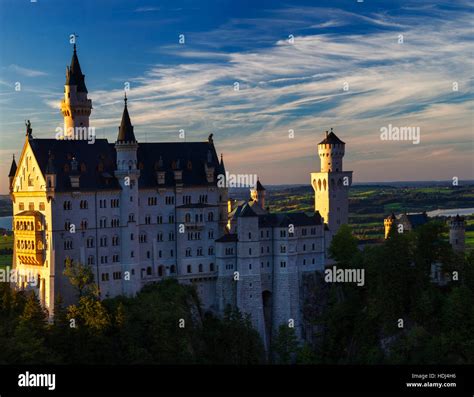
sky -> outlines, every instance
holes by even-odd
[[[34,137],[54,138],[56,127],[64,125],[59,106],[63,93],[66,67],[72,56],[71,34],[77,34],[77,51],[93,107],[90,123],[99,137],[115,141],[122,113],[124,86],[128,83],[129,111],[138,142],[177,141],[182,128],[188,141],[206,140],[212,132],[218,153],[223,153],[227,171],[236,174],[258,174],[263,184],[309,184],[310,172],[320,171],[316,145],[330,128],[346,143],[345,170],[354,170],[354,182],[474,179],[473,110],[473,1],[330,0],[326,1],[234,1],[15,0],[0,0],[0,194],[8,191],[8,175],[12,154],[19,158],[25,137],[25,119],[31,120]],[[409,140],[381,140],[381,131],[391,127],[410,127],[419,132],[419,143]]]

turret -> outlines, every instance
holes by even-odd
[[[16,173],[17,167],[16,160],[15,162],[15,157],[13,154],[13,157],[9,173],[8,175],[9,179],[9,187],[11,193],[13,190],[13,181]]]
[[[348,223],[349,214],[348,205],[348,193],[349,189],[352,184],[352,171],[343,171],[343,158],[345,151],[345,143],[337,137],[331,127],[331,132],[326,131],[326,137],[317,145],[321,168],[320,172],[311,173],[311,183],[315,193],[315,211],[319,212],[325,223],[327,224],[331,234],[335,234],[341,225]]]
[[[85,83],[85,77],[82,73],[76,50],[76,46],[74,43],[74,48],[70,66],[66,68],[66,79],[64,91],[64,98],[61,103],[61,109],[64,119],[64,136],[70,137],[73,133],[75,137],[82,136],[88,132],[84,129],[89,127],[89,118],[92,108],[92,102],[87,96],[88,92]],[[81,127],[81,130],[76,129]]]
[[[385,238],[386,239],[387,239],[394,222],[395,222],[396,218],[394,213],[393,213],[384,219]]]
[[[117,170],[122,172],[136,170],[137,166],[137,153],[138,145],[134,133],[134,128],[131,122],[128,110],[126,93],[124,99],[124,108],[117,138],[115,145],[115,148],[117,152]]]
[[[258,179],[255,188],[251,189],[250,194],[251,192],[251,198],[252,200],[257,202],[262,209],[265,209],[265,190],[266,190],[260,182]]]
[[[334,133],[331,127],[331,132],[326,131],[325,139],[318,144],[318,154],[320,158],[321,162],[321,172],[341,172],[343,169],[343,157],[345,153],[345,143],[338,138]]]
[[[449,220],[449,240],[452,247],[454,251],[459,252],[464,252],[465,248],[465,222],[464,218],[459,216],[459,214]]]
[[[138,183],[140,175],[140,170],[137,166],[137,159],[138,143],[134,134],[134,128],[131,122],[128,110],[126,94],[124,97],[124,108],[116,142],[115,143],[117,167],[114,173],[121,188],[120,197],[120,211],[121,253],[120,255],[123,274],[131,274],[134,272],[138,274],[137,264],[139,260],[140,251],[138,238],[130,238],[139,234],[139,204]],[[123,294],[128,295],[139,289],[140,278],[132,276],[130,281],[123,284]]]

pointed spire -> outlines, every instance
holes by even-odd
[[[119,128],[119,132],[117,142],[136,142],[134,133],[134,129],[131,123],[130,117],[128,112],[127,101],[127,97],[125,92],[124,99],[124,108],[120,127]]]
[[[259,191],[264,191],[266,190],[260,182],[258,177],[257,179],[256,190]]]
[[[83,92],[88,93],[85,83],[85,77],[82,73],[76,50],[76,44],[74,44],[73,49],[73,53],[70,65],[66,72],[66,85],[77,85],[77,92]]]
[[[13,153],[13,157],[9,174],[8,176],[10,177],[14,177],[17,169],[17,165],[15,160],[15,156]]]

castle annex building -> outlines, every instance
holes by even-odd
[[[315,209],[313,213],[270,213],[265,206],[265,189],[259,181],[252,189],[250,199],[238,202],[228,198],[228,188],[218,183],[218,177],[226,174],[222,156],[218,158],[212,136],[204,142],[140,143],[136,138],[125,98],[122,118],[115,143],[109,143],[105,138],[92,141],[81,139],[39,139],[34,137],[29,123],[18,166],[13,159],[9,177],[13,212],[14,246],[13,265],[19,273],[17,288],[33,289],[46,309],[53,315],[54,301],[59,293],[66,305],[78,299],[69,281],[63,274],[67,258],[91,266],[102,298],[124,294],[133,295],[146,284],[172,277],[195,286],[205,308],[220,313],[229,303],[250,314],[267,347],[274,328],[292,319],[299,335],[301,331],[301,281],[303,273],[324,271],[327,248],[332,235],[348,220],[348,190],[352,182],[352,172],[343,170],[342,161],[346,145],[331,131],[317,146],[321,164],[321,172],[311,174],[311,184],[315,192]],[[88,127],[92,106],[74,46],[71,64],[67,70],[64,97],[61,104],[65,130]],[[38,282],[32,285],[27,280],[32,273]]]

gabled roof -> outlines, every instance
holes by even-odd
[[[74,48],[70,66],[67,70],[66,75],[66,85],[77,85],[77,92],[83,92],[88,93],[85,83],[85,77],[82,73],[81,69],[76,50],[76,46],[74,43]]]
[[[9,177],[14,177],[17,169],[17,166],[14,155],[13,156],[13,157],[10,170],[8,176]]]
[[[419,226],[426,224],[429,220],[429,218],[425,211],[424,213],[410,214],[404,214],[400,215],[399,220],[400,221],[406,221],[410,224],[413,229]]]
[[[238,215],[240,217],[257,217],[257,215],[248,203],[242,207],[242,209]]]
[[[324,140],[323,140],[317,145],[328,144],[341,144],[346,145],[344,144],[346,143],[341,140],[331,131],[329,134],[326,131],[326,136]]]

